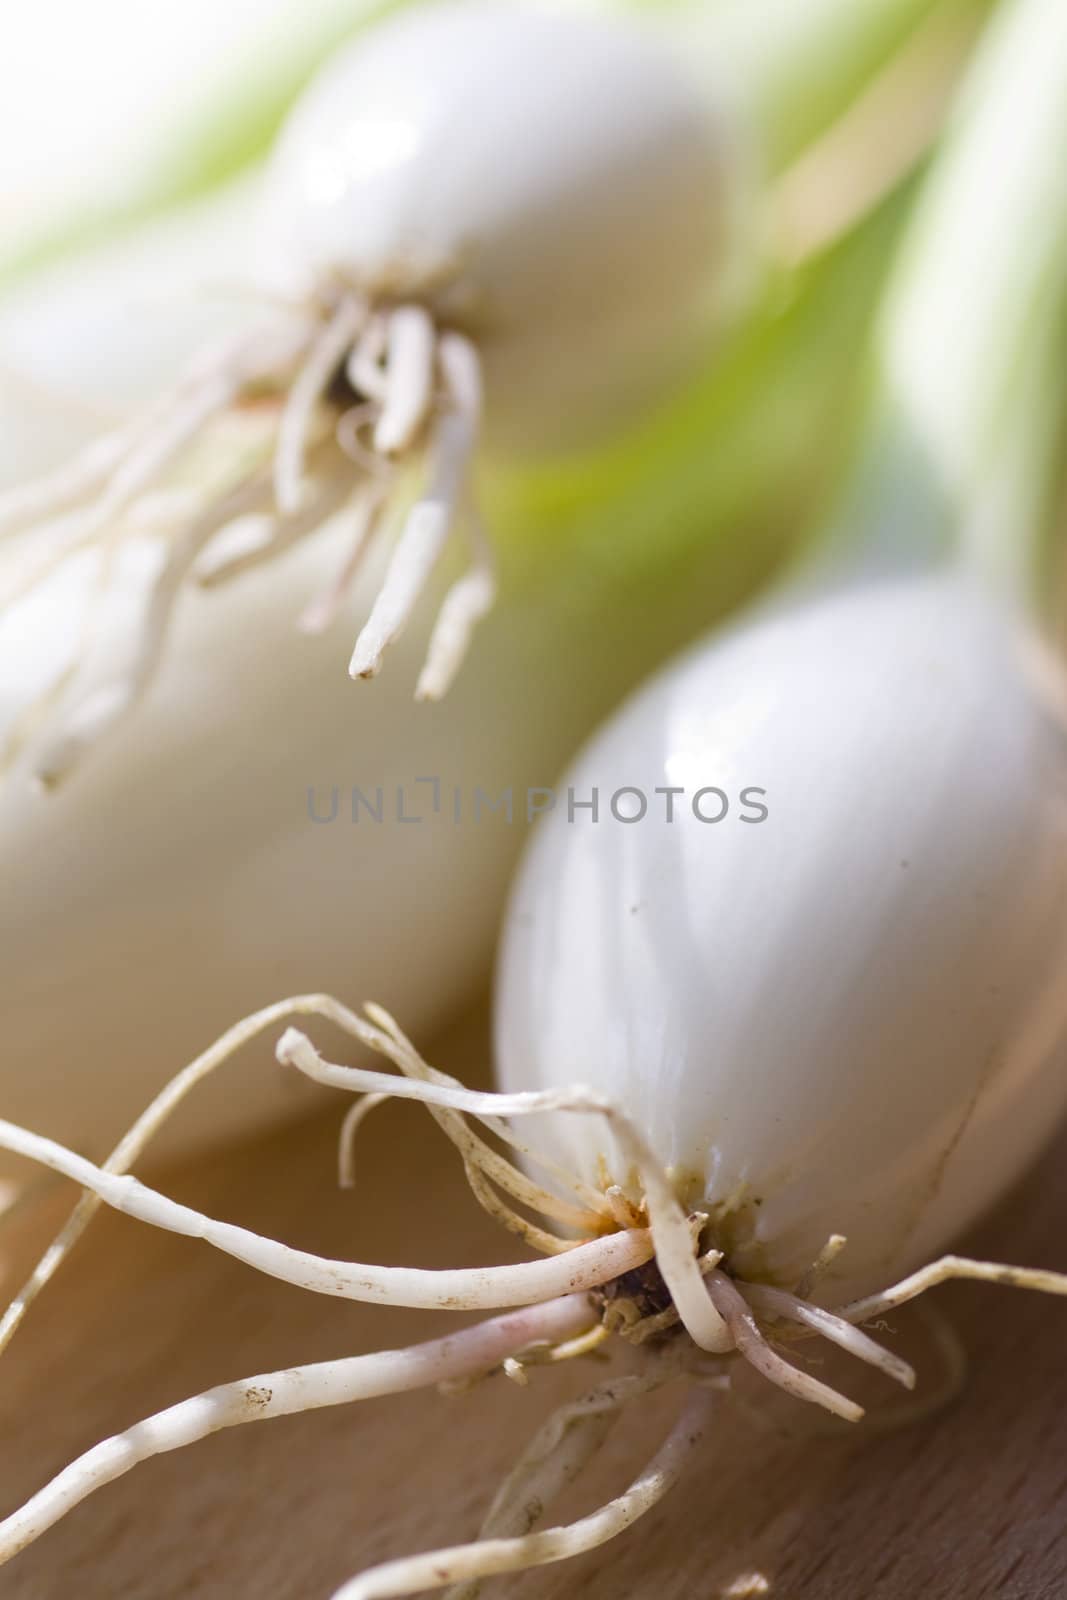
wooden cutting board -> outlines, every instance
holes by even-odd
[[[1067,1595],[1067,1302],[967,1285],[938,1290],[936,1302],[966,1344],[971,1366],[964,1394],[936,1416],[906,1427],[848,1429],[746,1380],[686,1484],[622,1539],[581,1561],[488,1585],[485,1594],[527,1600],[684,1600],[769,1594],[781,1600],[1047,1600]],[[235,1429],[144,1466],[97,1494],[0,1574],[4,1600],[252,1600],[323,1600],[356,1569],[393,1555],[472,1537],[495,1481],[553,1403],[599,1379],[604,1367],[586,1363],[537,1374],[525,1390],[498,1376],[463,1395],[418,1394]],[[427,1337],[448,1319],[324,1300],[259,1277],[198,1243],[152,1233],[128,1219],[105,1214],[37,1306],[3,1359],[0,1386],[0,1508],[13,1508],[76,1453],[145,1414],[222,1380]],[[451,1149],[417,1106],[380,1109],[363,1134],[359,1186],[340,1193],[333,1174],[341,1102],[314,1119],[176,1172],[150,1175],[184,1201],[325,1254],[443,1266],[504,1260],[510,1245],[470,1199]],[[966,1245],[978,1254],[1067,1269],[1067,1143],[1063,1139],[1021,1189]],[[587,1481],[558,1512],[569,1519],[619,1490],[657,1445],[678,1401],[669,1393],[626,1418]],[[74,1191],[57,1182],[0,1226],[0,1270],[13,1286],[69,1207]],[[942,1366],[928,1320],[911,1311],[895,1320],[896,1335],[932,1389]],[[457,1034],[435,1058],[471,1082],[485,1081],[486,1046],[480,1024]],[[821,1372],[860,1391],[883,1421],[899,1401],[882,1382],[828,1357]]]

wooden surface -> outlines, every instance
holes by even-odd
[[[936,1296],[970,1353],[966,1392],[933,1419],[889,1432],[848,1430],[746,1380],[744,1412],[730,1405],[690,1480],[625,1538],[579,1562],[488,1585],[485,1594],[527,1600],[684,1600],[768,1593],[782,1600],[1051,1600],[1067,1592],[1067,1303],[961,1285]],[[100,1492],[0,1574],[4,1600],[169,1600],[192,1595],[218,1600],[317,1600],[365,1563],[473,1535],[493,1483],[554,1401],[597,1380],[604,1368],[538,1372],[526,1390],[498,1377],[463,1395],[418,1394],[231,1430],[184,1452],[155,1460]],[[211,1384],[258,1371],[405,1342],[441,1329],[447,1319],[323,1300],[263,1279],[195,1242],[156,1235],[128,1219],[105,1215],[40,1302],[4,1358],[0,1400],[0,1503],[12,1508],[78,1451],[143,1415]],[[169,1190],[188,1202],[326,1253],[437,1266],[502,1260],[507,1244],[471,1201],[449,1148],[419,1107],[386,1107],[364,1131],[359,1188],[342,1194],[333,1183],[338,1109],[164,1179]],[[995,1256],[1067,1269],[1067,1143],[1060,1143],[1029,1181],[967,1245]],[[560,1511],[575,1515],[621,1487],[663,1435],[678,1398],[667,1394],[627,1418],[588,1481]],[[4,1282],[13,1283],[69,1205],[71,1190],[58,1184],[0,1231]],[[926,1322],[912,1313],[897,1320],[897,1337],[932,1383],[940,1365]],[[450,1054],[453,1069],[484,1080],[484,1048],[468,1040]],[[850,1388],[890,1406],[893,1396],[847,1365]],[[821,1371],[841,1382],[847,1371],[828,1359]]]

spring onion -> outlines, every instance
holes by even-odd
[[[1067,21],[1058,0],[1014,0],[994,26],[891,295],[878,350],[878,393],[855,480],[819,561],[753,619],[671,668],[610,722],[565,782],[571,804],[547,819],[520,878],[503,946],[497,1011],[502,1093],[473,1093],[428,1064],[380,1007],[357,1014],[319,994],[283,1003],[287,1012],[322,1017],[387,1060],[394,1072],[333,1064],[292,1024],[277,1042],[278,1061],[304,1077],[369,1096],[420,1099],[461,1153],[475,1196],[545,1258],[522,1265],[438,1274],[319,1259],[180,1205],[131,1177],[128,1169],[171,1108],[255,1031],[276,1026],[279,1008],[250,1019],[143,1116],[103,1168],[13,1124],[0,1124],[0,1144],[78,1181],[88,1195],[8,1318],[8,1332],[100,1201],[317,1292],[404,1305],[526,1309],[425,1346],[268,1375],[207,1392],[95,1447],[0,1525],[0,1555],[12,1556],[92,1492],[150,1456],[262,1416],[523,1364],[579,1356],[611,1332],[647,1349],[649,1383],[685,1379],[690,1392],[671,1436],[632,1485],[608,1505],[570,1525],[532,1529],[570,1465],[595,1451],[603,1430],[558,1424],[522,1458],[475,1543],[388,1563],[343,1586],[345,1600],[409,1594],[562,1559],[612,1537],[660,1498],[699,1443],[730,1362],[744,1359],[789,1394],[856,1422],[862,1409],[782,1350],[791,1328],[821,1334],[908,1388],[915,1374],[859,1326],[954,1276],[1067,1295],[1065,1276],[948,1256],[916,1268],[989,1203],[1030,1158],[1067,1095],[1052,1064],[1064,1022],[1060,975],[1067,833],[1058,679],[1027,624],[1017,546],[1034,553],[1051,475],[1049,332],[1059,325],[1067,279],[1067,218],[1058,163],[1067,112]],[[954,384],[930,361],[927,316],[939,304],[963,354]],[[598,1417],[622,1400],[596,1391],[585,1408]],[[985,245],[992,270],[978,282],[972,267]],[[651,796],[675,805],[649,826]]]

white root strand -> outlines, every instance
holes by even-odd
[[[509,1572],[517,1572],[567,1559],[592,1550],[616,1537],[656,1505],[677,1482],[707,1433],[714,1396],[699,1390],[687,1401],[684,1412],[659,1452],[625,1492],[580,1521],[515,1538],[480,1541],[385,1563],[356,1577],[337,1590],[332,1600],[383,1600]]]
[[[810,1266],[805,1272],[795,1286],[793,1292],[796,1297],[803,1300],[808,1300],[820,1280],[847,1244],[847,1236],[835,1233],[829,1237]]]
[[[339,1006],[332,1017],[371,1049],[384,1054],[404,1073],[403,1077],[326,1062],[307,1037],[296,1028],[288,1028],[276,1045],[276,1057],[281,1065],[292,1066],[317,1084],[348,1091],[409,1099],[426,1105],[448,1138],[455,1144],[467,1166],[474,1166],[521,1203],[587,1233],[602,1231],[603,1216],[599,1210],[582,1210],[540,1188],[463,1124],[457,1112],[478,1115],[472,1108],[480,1102],[478,1094],[426,1066],[403,1035],[380,1032],[352,1013]],[[512,1097],[515,1115],[545,1109],[544,1101],[524,1095]]]
[[[449,537],[464,483],[467,464],[475,441],[466,419],[450,414],[439,420],[435,433],[433,478],[424,497],[410,510],[372,611],[356,642],[349,668],[351,678],[369,678],[377,675],[385,651],[401,635]]]
[[[538,1430],[498,1490],[479,1530],[478,1541],[524,1537],[532,1531],[547,1510],[582,1474],[602,1448],[626,1403],[647,1393],[664,1380],[661,1374],[653,1372],[608,1380],[579,1398],[558,1408]],[[445,1600],[475,1600],[481,1589],[481,1579],[473,1579],[451,1587]]]
[[[75,509],[104,485],[129,450],[136,436],[135,428],[125,427],[96,439],[70,461],[50,475],[10,490],[0,496],[0,537],[14,534]]]
[[[350,1106],[343,1120],[338,1143],[338,1186],[349,1191],[355,1187],[355,1164],[354,1143],[363,1121],[374,1109],[388,1102],[390,1097],[384,1094],[365,1094]]]
[[[247,536],[228,545],[224,538],[208,547],[194,570],[194,578],[201,588],[215,588],[275,559],[320,528],[338,511],[347,495],[349,487],[344,475],[335,472],[315,482],[311,494],[292,515],[267,516],[245,532]]]
[[[233,401],[240,387],[239,373],[222,370],[206,376],[187,394],[176,399],[172,410],[130,451],[111,476],[101,497],[92,510],[87,526],[91,534],[101,533],[121,515],[142,492],[149,488],[191,442],[209,420]]]
[[[279,1063],[295,1068],[312,1081],[330,1087],[368,1093],[383,1093],[398,1099],[409,1099],[430,1106],[439,1106],[479,1117],[486,1115],[510,1117],[563,1110],[605,1114],[605,1103],[599,1096],[582,1088],[521,1091],[511,1094],[467,1089],[457,1085],[425,1081],[364,1068],[326,1062],[305,1034],[290,1025],[276,1044],[275,1054]],[[381,1042],[365,1022],[357,1036],[372,1048],[381,1050]]]
[[[381,363],[386,350],[387,334],[385,319],[379,314],[371,317],[352,349],[346,365],[346,376],[353,391],[379,406],[386,402],[388,388],[386,373]]]
[[[261,510],[231,520],[222,528],[196,561],[192,573],[193,580],[201,589],[217,586],[271,556],[275,551],[282,519],[268,509],[265,497]]]
[[[184,583],[204,547],[227,522],[256,506],[265,486],[260,474],[252,474],[217,502],[204,509],[171,544],[161,565],[146,585],[117,661],[112,662],[103,681],[83,691],[52,734],[48,735],[34,764],[35,777],[45,788],[52,788],[69,775],[88,751],[116,727],[132,711],[146,693],[158,670],[175,606]]]
[[[378,413],[378,405],[372,401],[363,401],[345,410],[334,424],[334,438],[342,453],[368,476],[383,485],[393,485],[398,472],[394,463],[376,452],[373,440],[373,429]],[[370,437],[363,439],[364,430],[369,431]]]
[[[480,427],[484,401],[481,362],[475,345],[463,335],[452,332],[441,335],[438,353],[448,395],[458,412],[468,418],[474,428]]]
[[[532,1250],[545,1255],[562,1254],[572,1249],[575,1241],[548,1231],[516,1211],[495,1189],[487,1178],[481,1166],[469,1161],[464,1164],[465,1176],[472,1193],[485,1212],[507,1231],[524,1241]]]
[[[835,1309],[835,1315],[851,1323],[862,1323],[900,1306],[933,1288],[952,1280],[976,1281],[1060,1296],[1067,1296],[1067,1275],[1042,1269],[1024,1268],[952,1255],[948,1255],[925,1266],[888,1289]]]
[[[1,599],[5,609],[43,582],[65,559],[109,533],[136,501],[182,453],[209,420],[233,400],[240,384],[235,373],[221,371],[208,374],[187,391],[182,387],[161,410],[151,427],[145,421],[113,439],[122,439],[123,447],[102,483],[99,497],[55,523],[38,528],[38,539],[45,547],[38,559],[19,572]],[[109,440],[100,441],[102,451]]]
[[[727,1321],[704,1287],[705,1279],[694,1255],[690,1224],[675,1195],[668,1175],[636,1127],[615,1108],[611,1108],[607,1117],[626,1158],[636,1166],[643,1186],[650,1230],[654,1242],[657,1265],[682,1324],[698,1346],[709,1353],[722,1354],[734,1347],[734,1340]]]
[[[496,579],[490,552],[480,540],[476,550],[474,566],[454,583],[445,596],[436,619],[427,650],[427,656],[416,686],[415,697],[417,701],[428,702],[440,700],[447,694],[468,652],[474,628],[494,607],[497,590]]]
[[[314,340],[288,394],[279,429],[274,468],[275,495],[279,511],[286,517],[294,515],[301,508],[306,450],[315,409],[335,372],[364,326],[368,312],[361,302],[346,297]]]
[[[136,478],[144,468],[135,466],[138,461],[148,464],[148,479],[157,475],[150,464],[154,458],[164,465],[189,437],[187,418],[207,402],[209,415],[212,395],[229,389],[232,394],[249,377],[257,376],[263,361],[254,354],[263,341],[240,339],[207,352],[175,386],[151,405],[145,414],[93,440],[68,463],[32,483],[17,486],[0,497],[0,536],[29,529],[82,505],[99,493],[107,497],[122,474],[129,472]],[[276,339],[266,341],[268,366],[288,354],[290,345]]]
[[[46,1531],[94,1491],[120,1477],[148,1458],[190,1445],[228,1427],[406,1391],[483,1374],[531,1344],[571,1338],[590,1323],[594,1312],[584,1296],[576,1295],[502,1316],[432,1341],[405,1348],[285,1369],[221,1385],[170,1407],[93,1447],[61,1472],[23,1506],[0,1523],[0,1563],[8,1560]]]
[[[416,686],[415,699],[424,702],[442,699],[447,693],[467,653],[474,628],[491,610],[496,600],[496,579],[492,548],[482,522],[473,488],[468,485],[465,519],[473,556],[472,568],[452,585],[444,597],[429,642],[426,659]],[[483,393],[480,363],[474,346],[462,336],[452,333],[442,336],[439,355],[448,395],[459,413],[468,418],[476,438],[481,430]]]
[[[159,665],[174,605],[191,563],[188,547],[183,541],[169,550],[166,559],[139,596],[138,614],[114,666],[103,681],[79,693],[74,705],[60,714],[57,728],[47,734],[33,761],[34,778],[43,789],[54,789],[73,772],[87,753],[121,723],[145,693]]]
[[[746,1300],[732,1280],[720,1271],[714,1271],[707,1280],[707,1292],[715,1301],[730,1331],[734,1344],[740,1355],[774,1384],[796,1398],[815,1404],[850,1422],[857,1422],[865,1415],[862,1408],[807,1373],[785,1361],[766,1341]]]
[[[263,1273],[308,1291],[370,1303],[381,1303],[418,1309],[494,1309],[514,1305],[527,1305],[594,1288],[650,1259],[654,1250],[648,1232],[619,1233],[578,1245],[561,1255],[514,1265],[440,1270],[382,1266],[329,1259],[293,1248],[206,1215],[174,1201],[128,1175],[111,1174],[60,1145],[0,1119],[0,1148],[28,1157],[91,1190],[114,1209],[168,1231],[204,1241]]]
[[[741,1287],[745,1298],[754,1310],[806,1326],[867,1364],[875,1367],[909,1390],[915,1388],[916,1374],[911,1366],[842,1318],[781,1289],[762,1285],[745,1285]]]
[[[380,414],[375,428],[374,443],[377,451],[387,457],[403,453],[414,443],[426,420],[433,402],[436,335],[433,319],[423,307],[405,306],[393,311],[388,318],[385,385]]]
[[[518,1138],[505,1119],[492,1116],[477,1119],[498,1139],[539,1167],[575,1195],[583,1206],[575,1207],[544,1190],[506,1162],[507,1174],[521,1181],[509,1190],[516,1199],[525,1199],[545,1213],[580,1229],[599,1231],[612,1220],[611,1208],[600,1192]],[[373,1047],[381,1051],[406,1075],[426,1081],[463,1088],[459,1081],[425,1063],[389,1013],[372,1001],[364,1005],[365,1014],[377,1027],[383,1036]],[[478,1154],[488,1176],[502,1182],[506,1174],[484,1159],[483,1152],[495,1157],[496,1152],[479,1143]],[[626,1225],[642,1226],[640,1215]]]

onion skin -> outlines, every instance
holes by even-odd
[[[533,840],[512,896],[499,963],[496,1033],[501,1086],[506,1093],[580,1080],[620,1101],[675,1172],[687,1201],[716,1213],[734,1271],[781,1284],[795,1282],[832,1232],[849,1236],[825,1289],[833,1300],[889,1281],[963,1231],[1029,1164],[1067,1102],[1063,1057],[1067,938],[1067,755],[1063,731],[1034,692],[1013,630],[962,575],[939,575],[866,585],[776,608],[671,666],[606,725],[564,780],[582,795],[626,785],[765,787],[768,821],[701,826],[681,803],[674,823],[575,822],[548,817]],[[541,1131],[555,1155],[592,1180],[605,1133],[558,1118]]]

